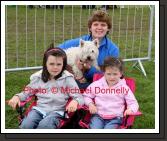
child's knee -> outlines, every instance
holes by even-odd
[[[54,129],[59,127],[60,121],[58,118],[54,117],[55,118],[47,118],[40,121],[37,128],[40,129]]]
[[[24,119],[19,127],[19,128],[24,129],[32,129],[36,128],[34,123],[30,122],[26,119]]]

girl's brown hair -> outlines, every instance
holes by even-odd
[[[43,58],[43,64],[42,79],[45,83],[46,82],[50,79],[50,75],[47,69],[46,63],[48,59],[49,56],[51,55],[57,57],[62,57],[63,59],[63,66],[62,71],[58,75],[54,77],[55,79],[55,80],[62,76],[62,72],[65,70],[67,70],[71,72],[72,72],[72,68],[68,65],[67,64],[67,58],[66,54],[61,48],[55,47],[54,46],[53,42],[52,45],[51,43],[49,47],[45,52]]]
[[[108,67],[115,67],[119,69],[122,74],[124,73],[124,64],[122,60],[123,59],[111,57],[107,57],[107,59],[106,57],[102,66],[101,65],[101,69],[104,73],[107,66]],[[123,78],[123,74],[122,77],[120,78]]]

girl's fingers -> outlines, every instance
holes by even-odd
[[[17,103],[14,102],[12,107],[14,111],[16,108]]]
[[[14,105],[13,101],[9,101],[8,104],[9,106],[13,107],[13,103]]]
[[[70,111],[73,111],[73,107],[70,107]]]
[[[67,110],[69,112],[74,112],[75,110],[75,108],[73,107],[68,107]]]
[[[13,110],[15,110],[18,103],[18,106],[20,106],[20,99],[19,101],[18,97],[14,97],[11,99],[6,101],[7,104],[12,107]]]
[[[14,110],[15,110],[18,102],[13,101],[15,102],[11,101],[9,101],[8,105],[12,107],[13,109]],[[19,103],[20,103],[20,102],[19,101]]]
[[[97,112],[95,111],[97,110],[94,109],[90,110],[91,115],[92,114],[95,114]]]
[[[20,108],[20,102],[19,100],[18,105]]]

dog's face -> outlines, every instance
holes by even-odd
[[[96,39],[92,41],[88,41],[80,40],[81,55],[80,58],[82,61],[93,61],[97,60],[99,53],[99,49],[98,51],[99,45],[99,41]]]

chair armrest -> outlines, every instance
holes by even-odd
[[[26,101],[21,101],[20,103],[20,107],[24,107],[26,103],[30,102],[34,97],[35,99],[35,96],[30,96],[30,97],[25,100]]]
[[[138,111],[136,113],[132,113],[128,115],[130,116],[141,116],[142,114],[142,112]]]
[[[136,116],[141,116],[142,114],[143,113],[139,111],[135,113],[133,113],[131,114],[126,116],[126,117],[123,118],[123,122],[122,125],[126,128],[133,126],[134,121]]]

